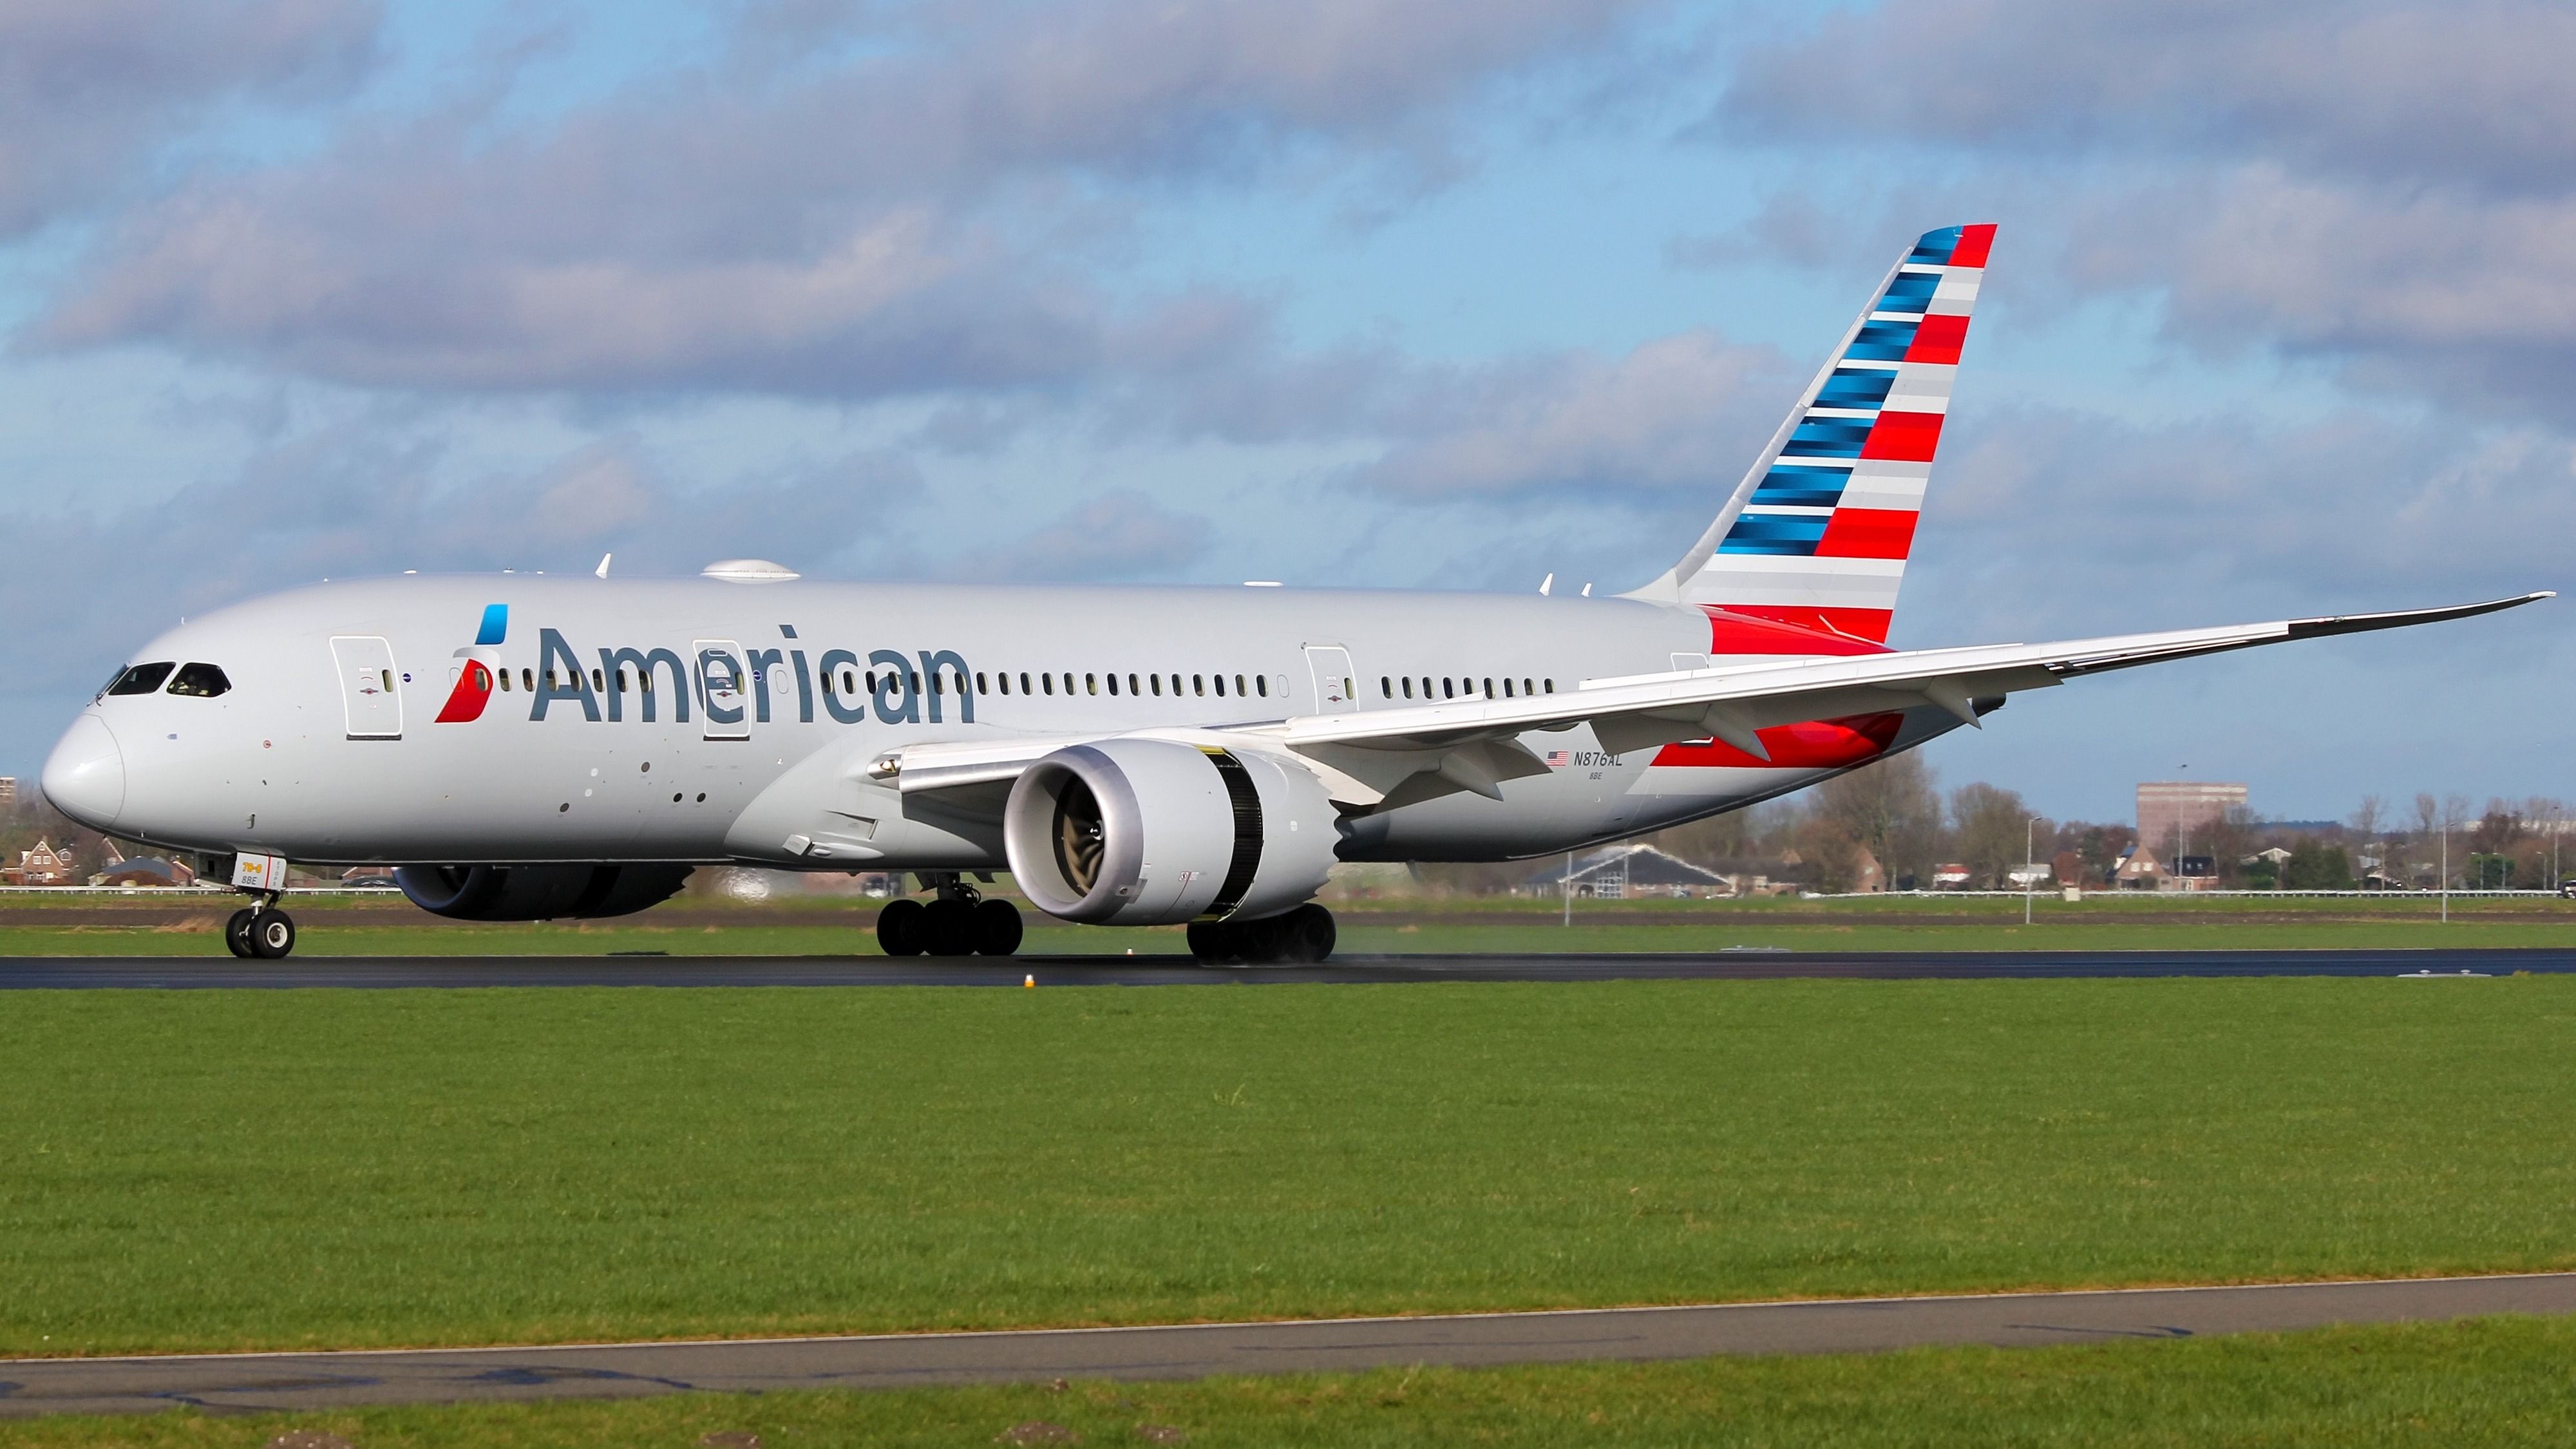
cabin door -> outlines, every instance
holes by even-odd
[[[752,702],[748,693],[749,683],[741,646],[733,640],[694,640],[694,668],[704,724],[703,738],[711,740],[749,739]]]
[[[334,636],[330,641],[343,700],[348,739],[399,739],[402,734],[402,706],[393,656],[387,639],[375,636]]]
[[[1338,646],[1307,645],[1304,651],[1308,659],[1315,689],[1316,712],[1326,714],[1347,712],[1357,708],[1357,689],[1352,662],[1347,650]]]

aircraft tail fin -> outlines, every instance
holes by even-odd
[[[1886,638],[1995,226],[1983,223],[1929,231],[1899,260],[1696,545],[1669,573],[1627,597],[1676,602],[1818,629],[1880,644]]]

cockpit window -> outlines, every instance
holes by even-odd
[[[176,695],[203,697],[214,697],[226,693],[231,687],[228,678],[218,666],[209,663],[191,662],[180,668],[169,685],[169,692]]]
[[[174,663],[165,661],[133,665],[122,672],[105,693],[112,695],[137,695],[155,692],[170,675],[174,667]]]

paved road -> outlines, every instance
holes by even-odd
[[[2441,1320],[2486,1314],[2576,1314],[2576,1273],[2319,1284],[1863,1300],[1171,1327],[522,1348],[101,1359],[0,1360],[0,1417],[157,1410],[183,1404],[229,1413],[410,1402],[628,1397],[672,1392],[884,1387],[1067,1378],[1181,1379],[1217,1374],[1344,1370],[1423,1363],[1466,1366],[1609,1359],[1650,1360],[1746,1353],[1866,1352],[1929,1344],[2021,1346],[2299,1329],[2342,1323]]]
[[[598,986],[1018,985],[1032,975],[1039,986],[1548,981],[1813,978],[1918,979],[1976,978],[2488,975],[2576,972],[2576,948],[2446,950],[1765,952],[1340,957],[1319,968],[1214,968],[1197,966],[1186,957],[1023,957],[1006,960],[857,957],[299,957],[271,964],[218,957],[0,957],[0,988],[180,988]]]

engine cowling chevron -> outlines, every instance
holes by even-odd
[[[1313,896],[1335,859],[1337,813],[1320,781],[1303,767],[1265,755],[1154,739],[1110,739],[1058,749],[1030,765],[1016,779],[1004,815],[1004,843],[1015,881],[1037,907],[1059,918],[1090,923],[1138,925],[1277,914]]]

